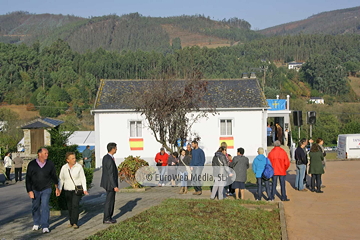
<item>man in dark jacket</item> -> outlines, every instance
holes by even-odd
[[[116,143],[111,142],[107,146],[108,153],[103,157],[102,164],[102,176],[100,186],[104,188],[107,194],[104,209],[104,213],[103,224],[112,224],[118,222],[112,218],[114,210],[115,198],[115,194],[119,191],[118,186],[118,171],[115,162],[114,154],[116,153],[117,147]]]
[[[51,188],[53,182],[55,184],[56,196],[60,196],[60,192],[57,186],[58,182],[58,178],[56,175],[56,171],[54,163],[48,159],[48,151],[46,148],[42,148],[37,151],[38,158],[33,160],[28,164],[26,176],[26,189],[30,198],[32,199],[32,213],[34,224],[32,230],[35,231],[39,230],[40,226],[43,230],[43,233],[49,233],[49,220],[50,214],[49,201],[52,190]]]
[[[199,179],[200,179],[204,164],[205,164],[205,155],[203,150],[198,147],[198,142],[196,141],[192,141],[192,146],[193,150],[191,151],[192,157],[192,161],[191,159],[190,166],[193,168],[191,169],[193,172],[193,178],[195,178],[194,185],[195,193],[194,191],[193,195],[201,195],[202,193],[201,183]]]
[[[302,139],[299,143],[298,147],[295,151],[295,158],[297,171],[295,183],[295,189],[299,190],[300,191],[307,191],[305,187],[304,189],[304,185],[303,180],[305,175],[307,163],[308,163],[305,147],[307,143],[307,141],[306,139]]]
[[[247,179],[247,170],[249,167],[249,160],[248,158],[244,156],[244,149],[242,148],[238,148],[237,151],[237,156],[234,157],[232,162],[230,163],[230,167],[233,168],[236,174],[236,178],[231,187],[235,189],[235,198],[239,200],[239,190],[240,188],[241,199],[244,199],[244,195],[245,183]]]

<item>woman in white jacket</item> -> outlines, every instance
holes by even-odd
[[[12,166],[12,160],[10,156],[11,156],[11,153],[10,152],[6,152],[5,155],[4,162],[4,166],[6,170],[6,176],[7,180],[11,181],[9,180],[11,180],[10,177],[10,173]]]
[[[66,153],[66,158],[67,164],[63,165],[60,172],[59,177],[59,182],[58,187],[60,191],[64,190],[68,208],[69,214],[69,218],[70,224],[67,226],[77,229],[79,228],[78,224],[79,212],[79,203],[82,196],[76,195],[75,192],[75,185],[82,185],[85,195],[88,195],[85,174],[82,166],[76,162],[75,153],[71,152]]]

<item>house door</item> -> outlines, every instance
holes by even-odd
[[[30,130],[31,148],[31,154],[36,154],[38,149],[43,146],[44,146],[44,129],[32,129]]]

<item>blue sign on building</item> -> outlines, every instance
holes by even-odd
[[[267,99],[268,104],[270,107],[271,108],[267,110],[271,111],[281,110],[285,110],[287,109],[286,106],[286,99]]]

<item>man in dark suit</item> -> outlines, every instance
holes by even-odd
[[[105,205],[104,209],[104,213],[103,224],[112,224],[118,222],[114,219],[111,219],[114,211],[115,198],[115,194],[119,191],[118,186],[118,171],[115,162],[114,154],[116,153],[117,147],[116,143],[110,142],[107,146],[108,153],[103,157],[102,164],[102,176],[100,186],[104,188],[107,193]]]

